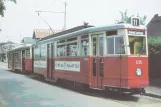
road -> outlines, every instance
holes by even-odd
[[[117,96],[99,97],[91,96],[83,94],[67,89],[62,88],[54,85],[49,84],[29,78],[28,76],[22,75],[8,71],[7,72],[6,68],[0,65],[0,107],[161,107],[161,100],[154,98],[143,96],[138,95],[136,96]]]

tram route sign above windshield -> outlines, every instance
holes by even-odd
[[[145,31],[132,30],[128,30],[128,35],[145,35]]]

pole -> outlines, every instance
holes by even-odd
[[[64,30],[66,30],[66,7],[67,3],[65,1],[65,5],[64,18]]]

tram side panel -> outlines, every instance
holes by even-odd
[[[25,67],[25,72],[32,72],[32,59],[28,58],[30,59],[24,59]]]
[[[54,59],[54,64],[56,64],[52,66],[54,66],[53,69],[53,78],[68,79],[66,80],[76,81],[74,82],[89,84],[89,77],[90,65],[89,67],[90,63],[90,57],[83,57],[81,58],[58,58]]]
[[[148,86],[149,86],[148,66],[148,57],[129,57],[128,60],[128,79],[129,77],[128,83],[128,87],[137,88],[144,88]]]
[[[26,55],[26,56],[24,60],[24,64],[25,68],[24,66],[25,72],[32,72],[32,50],[30,49],[26,49],[26,53],[25,51]]]
[[[127,87],[128,85],[128,66],[127,57],[122,57],[121,59],[118,55],[118,57],[105,57],[104,60],[104,75],[103,82],[103,86],[114,87]]]

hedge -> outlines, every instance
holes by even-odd
[[[148,37],[148,42],[149,56],[149,77],[153,78],[157,77],[161,77],[161,36],[156,36],[154,37]]]

